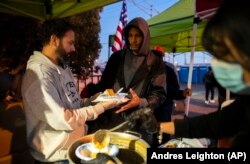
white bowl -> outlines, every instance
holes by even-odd
[[[83,144],[77,147],[77,149],[75,151],[76,156],[80,159],[83,160],[88,161],[93,159],[95,158],[93,158],[89,156],[88,157],[88,152],[90,156],[91,151],[92,143],[86,143],[84,144]],[[118,154],[119,150],[117,146],[113,144],[109,144],[108,149],[108,155],[110,155],[112,157],[116,156]],[[86,152],[84,153],[86,154],[82,154],[81,151],[84,150],[84,148]]]

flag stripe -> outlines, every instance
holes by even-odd
[[[120,19],[118,24],[116,33],[114,39],[114,41],[112,47],[112,51],[115,52],[122,49],[123,47],[124,39],[122,34],[123,30],[123,29],[127,24],[127,9],[125,0],[123,0],[122,11],[121,9]]]

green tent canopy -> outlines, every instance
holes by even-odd
[[[166,52],[191,52],[192,44],[193,27],[195,8],[195,0],[180,0],[169,8],[164,11],[158,15],[148,20],[147,21],[149,25],[150,29],[151,37],[151,47],[156,45],[160,45],[165,48]],[[200,22],[197,29],[196,34],[196,40],[195,51],[202,51],[204,50],[201,44],[201,39],[202,33],[206,22]]]
[[[222,0],[179,0],[179,1],[164,11],[160,14],[148,20],[149,25],[151,34],[151,46],[160,45],[164,47],[167,52],[191,52],[189,68],[187,88],[191,88],[193,69],[193,65],[194,55],[195,51],[200,51],[204,50],[201,44],[201,39],[203,31],[207,21],[214,15]],[[185,109],[185,115],[188,116],[190,97],[187,97]],[[195,13],[196,9],[198,11]]]
[[[66,17],[77,14],[96,8],[111,4],[117,2],[122,1],[120,0],[1,0],[0,3],[0,12],[17,15],[32,17],[40,20],[56,18],[61,18]]]

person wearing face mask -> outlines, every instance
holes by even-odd
[[[250,96],[250,52],[249,43],[250,33],[249,29],[250,23],[250,11],[248,8],[248,1],[242,1],[238,3],[231,0],[225,0],[212,19],[208,23],[205,28],[202,39],[202,42],[206,50],[212,54],[213,58],[211,64],[216,79],[221,85],[232,92],[237,94],[237,96],[233,102],[227,106],[225,106],[223,110],[205,115],[177,120],[170,122],[162,122],[159,126],[161,132],[175,135],[175,137],[202,138],[204,137],[209,138],[220,139],[226,137],[232,137],[232,143],[230,147],[250,148],[250,102],[249,104]],[[232,6],[234,6],[234,12],[232,12]]]
[[[52,20],[47,20],[42,24],[40,32],[40,38],[42,45],[42,51],[34,51],[34,54],[30,56],[22,83],[22,93],[25,115],[26,119],[27,139],[31,154],[35,160],[35,163],[51,162],[56,163],[69,163],[67,154],[67,150],[73,142],[86,134],[86,129],[85,124],[87,120],[93,120],[106,110],[113,108],[124,102],[115,100],[97,103],[96,105],[90,106],[85,106],[86,102],[81,99],[74,81],[71,71],[67,65],[67,57],[70,53],[75,51],[75,34],[73,26],[62,19],[50,19]]]
[[[130,21],[124,29],[123,33],[125,40],[125,48],[112,54],[108,61],[100,81],[92,91],[103,91],[108,88],[112,88],[115,92],[122,88],[123,88],[122,92],[127,92],[135,95],[133,99],[119,109],[110,110],[99,118],[94,122],[89,122],[89,126],[90,130],[95,131],[99,128],[108,129],[116,126],[125,121],[128,116],[133,112],[139,108],[149,107],[153,110],[160,106],[166,100],[166,79],[165,68],[162,56],[154,53],[150,49],[150,34],[148,24],[143,18],[137,17]],[[138,121],[132,130],[141,133],[143,138],[149,143],[152,142],[152,134],[147,132],[147,129],[143,129],[143,121]],[[124,126],[122,131],[131,129]]]

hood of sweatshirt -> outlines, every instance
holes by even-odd
[[[60,71],[59,66],[58,66],[55,64],[48,58],[40,52],[38,51],[34,51],[33,55],[31,55],[28,61],[27,65],[27,69],[31,68],[34,64],[45,65],[47,67],[56,71],[60,74]]]
[[[143,40],[142,44],[138,53],[138,55],[147,55],[149,53],[150,49],[150,36],[149,27],[147,23],[143,18],[139,17],[137,18],[135,18],[128,23],[128,24],[124,29],[125,42],[127,47],[129,47],[128,34],[128,32],[131,27],[135,27],[139,29],[142,32],[143,36]]]

